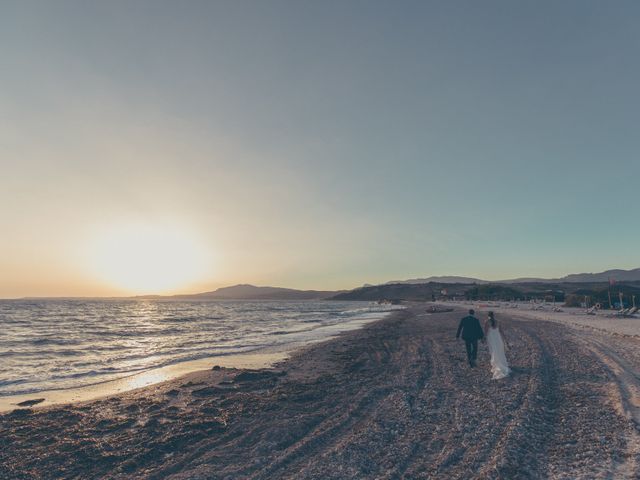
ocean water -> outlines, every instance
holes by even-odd
[[[272,349],[294,347],[322,339],[382,317],[396,307],[363,302],[307,301],[212,301],[127,300],[41,299],[35,300],[0,300],[0,396],[35,393],[46,390],[78,387],[115,379],[156,368],[196,359]]]

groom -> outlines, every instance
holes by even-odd
[[[475,367],[477,355],[478,340],[484,338],[483,330],[478,319],[474,315],[474,310],[470,308],[469,315],[461,319],[457,332],[456,338],[459,338],[462,332],[462,338],[465,342],[468,360],[470,367]]]

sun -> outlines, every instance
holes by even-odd
[[[211,255],[193,233],[180,226],[137,224],[121,224],[102,229],[90,243],[88,250],[88,263],[93,274],[111,287],[126,291],[132,294],[164,294],[187,288],[192,284],[204,280],[211,275]]]

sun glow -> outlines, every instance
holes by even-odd
[[[186,288],[211,276],[211,257],[208,250],[196,240],[196,237],[183,228],[153,225],[136,224],[116,226],[101,231],[90,244],[88,255],[88,263],[93,273],[110,286],[135,294],[163,294]]]

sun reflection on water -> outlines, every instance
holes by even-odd
[[[132,376],[122,380],[123,383],[122,390],[131,390],[162,382],[171,378],[171,375],[161,369],[159,370],[146,372]]]

